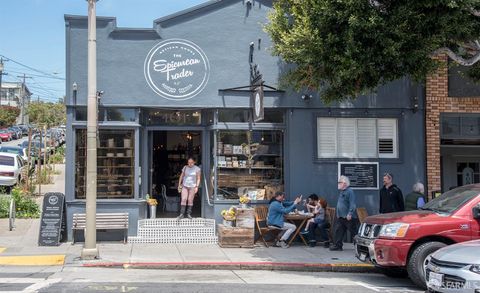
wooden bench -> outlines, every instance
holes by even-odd
[[[126,243],[128,235],[129,216],[128,213],[96,213],[96,229],[124,230],[124,243]],[[75,230],[86,230],[86,214],[82,213],[77,214],[73,214],[73,222],[72,226],[73,234],[73,244],[75,244]]]

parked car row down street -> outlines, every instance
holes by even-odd
[[[27,166],[30,165],[32,169],[39,161],[43,165],[55,151],[55,149],[61,146],[65,143],[65,129],[61,127],[51,128],[44,132],[31,127],[19,125],[21,126],[14,126],[0,130],[0,187],[3,186],[9,188],[20,183],[22,180],[26,179],[27,170]],[[29,134],[29,129],[31,129],[32,136],[30,141],[23,138]],[[17,145],[12,144],[14,140],[18,140]],[[27,152],[30,146],[30,156]],[[2,140],[6,143],[1,144]],[[30,160],[28,165],[29,156]]]

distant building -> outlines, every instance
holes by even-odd
[[[30,102],[31,93],[27,86],[20,82],[2,82],[0,92],[0,106],[9,106],[16,107],[20,109],[20,114],[17,119],[16,124],[28,124],[29,122],[27,110]]]

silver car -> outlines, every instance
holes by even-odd
[[[480,240],[473,240],[445,247],[435,252],[426,258],[424,266],[428,292],[454,293],[480,293]]]

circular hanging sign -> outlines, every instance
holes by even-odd
[[[144,74],[147,82],[151,89],[157,94],[167,99],[174,100],[186,100],[195,96],[201,92],[208,82],[210,71],[210,66],[208,58],[201,48],[194,43],[183,39],[169,39],[159,43],[152,48],[145,59],[144,70]]]

